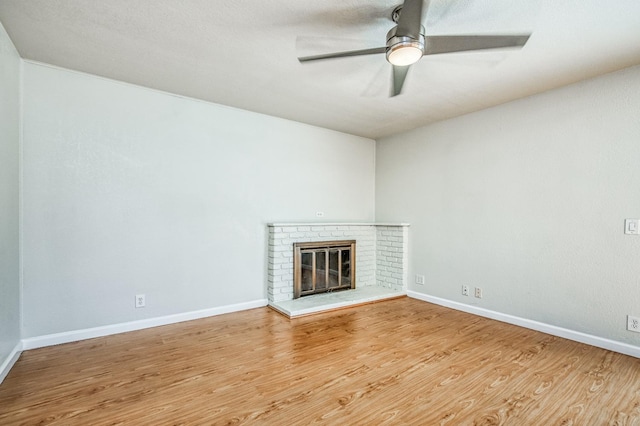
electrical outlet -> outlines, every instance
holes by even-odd
[[[469,296],[469,286],[467,285],[463,285],[462,288],[462,295],[467,296]]]
[[[146,298],[145,294],[139,294],[135,296],[135,307],[138,308],[142,308],[146,306]]]
[[[417,275],[416,274],[415,279],[416,284],[420,285],[424,285],[425,283],[425,276],[423,275]]]
[[[640,317],[636,317],[629,315],[627,317],[627,330],[640,333]]]
[[[478,298],[482,298],[482,289],[478,287],[476,287],[475,290],[475,297]]]
[[[625,234],[634,235],[638,235],[640,232],[640,220],[638,219],[625,219]]]

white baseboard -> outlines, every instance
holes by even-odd
[[[445,299],[420,293],[413,291],[406,291],[409,297],[457,310],[492,319],[545,333],[567,339],[620,353],[638,358],[640,358],[640,347],[568,329],[547,324],[532,320],[498,312]]]
[[[18,342],[7,358],[0,365],[0,385],[6,377],[13,366],[20,356],[22,351],[22,344],[19,340]]]
[[[52,334],[28,338],[22,340],[22,350],[26,350],[66,343],[143,329],[198,319],[213,316],[267,306],[268,302],[266,298],[258,300],[195,311],[188,312],[141,320],[104,326]]]

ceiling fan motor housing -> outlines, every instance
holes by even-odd
[[[424,54],[425,44],[425,31],[422,25],[418,39],[407,35],[397,35],[397,27],[394,27],[387,33],[386,54],[387,61],[394,65],[401,66],[406,66],[416,62]]]

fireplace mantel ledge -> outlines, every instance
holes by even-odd
[[[351,222],[332,222],[328,223],[322,222],[301,222],[299,223],[267,223],[267,226],[272,227],[282,227],[305,226],[389,226],[408,227],[411,225],[408,223],[373,223]]]

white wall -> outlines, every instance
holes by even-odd
[[[0,383],[4,374],[2,366],[9,362],[12,353],[20,341],[20,293],[19,270],[19,161],[20,97],[20,59],[4,28],[0,24]]]
[[[626,313],[640,315],[640,263],[640,237],[622,235],[624,217],[640,217],[640,175],[638,145],[640,138],[640,66],[381,140],[374,151],[373,141],[257,114],[188,99],[78,73],[27,62],[24,66],[23,211],[24,253],[23,338],[197,310],[266,298],[266,222],[316,220],[315,211],[325,211],[325,221],[410,222],[410,275],[426,274],[426,286],[410,285],[414,291],[638,345],[640,336],[625,330]],[[0,217],[3,244],[14,258],[0,273],[16,279],[8,287],[2,282],[2,321],[0,357],[16,340],[19,321],[18,248],[18,59],[14,52],[7,57],[3,50],[3,73],[8,63],[14,77],[2,79],[2,114],[3,131],[1,166],[2,207],[11,210]],[[483,287],[484,299],[460,296],[461,284]],[[133,309],[134,294],[147,294],[147,308]],[[293,180],[299,174],[307,181]]]
[[[96,77],[27,62],[24,66],[24,315],[23,338],[266,299],[266,222],[316,220],[315,211],[324,211],[326,221],[374,221],[375,141],[167,94]],[[146,293],[147,308],[134,310],[134,294]]]
[[[376,177],[376,220],[410,222],[410,282],[413,291],[639,346],[640,334],[626,331],[626,314],[640,315],[640,236],[625,236],[623,232],[625,218],[640,218],[640,66],[611,74],[465,116],[438,123],[378,141]],[[460,295],[462,284],[484,288],[484,297],[480,299]],[[426,286],[413,285],[415,273],[426,275]]]

